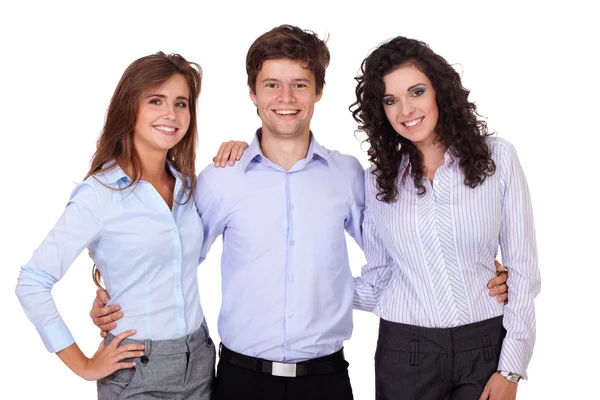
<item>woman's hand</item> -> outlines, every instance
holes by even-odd
[[[124,363],[124,359],[139,357],[143,356],[144,344],[127,344],[119,346],[124,339],[135,334],[136,330],[130,330],[117,335],[106,347],[103,340],[100,344],[97,351],[92,358],[87,358],[81,351],[76,343],[56,353],[67,366],[78,375],[87,380],[97,380],[105,377],[120,369],[135,367],[136,363],[129,361]]]
[[[137,364],[134,362],[123,362],[124,359],[131,358],[140,357],[144,355],[144,344],[127,344],[120,346],[118,345],[126,338],[136,333],[135,329],[118,334],[106,347],[103,340],[100,344],[97,351],[92,358],[88,359],[83,370],[79,375],[87,380],[97,380],[105,377],[120,369],[127,368],[133,368]]]
[[[245,150],[245,149],[249,147],[248,143],[241,141],[229,141],[222,143],[217,154],[213,159],[215,167],[225,167],[227,163],[231,166],[233,166],[235,162],[240,160]]]
[[[479,400],[515,400],[518,384],[507,380],[506,378],[498,373],[494,373],[490,379],[489,379]]]

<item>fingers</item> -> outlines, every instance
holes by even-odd
[[[249,147],[247,143],[245,142],[238,142],[230,158],[229,162],[231,166],[235,164],[233,163],[240,160],[245,150]]]
[[[225,167],[226,165],[226,161],[228,160],[231,153],[232,148],[235,142],[234,141],[230,141],[228,142],[223,142],[220,147],[217,154],[213,159],[213,160],[215,167]]]
[[[240,142],[236,141],[232,146],[231,148],[231,152],[228,158],[225,160],[229,166],[233,166],[234,165],[237,158],[237,155],[239,151],[240,146]]]
[[[502,272],[488,282],[487,287],[490,289],[497,286],[504,284],[507,281],[508,275],[506,272]]]
[[[235,161],[240,160],[245,150],[249,146],[248,143],[241,141],[229,141],[221,144],[217,154],[213,159],[215,167],[224,167],[228,164],[232,167],[235,163]]]
[[[129,336],[129,332],[124,332],[123,334],[119,335],[113,339],[113,341],[109,344],[110,348],[110,352],[108,355],[112,361],[110,362],[116,364],[116,369],[127,368],[134,367],[136,363],[129,361],[123,362],[123,360],[142,357],[145,353],[144,352],[144,345],[140,343],[134,344],[125,344],[120,346],[116,343],[116,347],[112,344],[117,342],[118,337],[120,343],[124,338]],[[124,365],[120,367],[117,365]]]
[[[107,337],[107,333],[109,332],[102,330],[101,329],[100,335],[102,338],[106,338]]]
[[[508,300],[508,293],[503,293],[505,294],[502,294],[497,297],[497,301],[500,303],[502,303],[507,304]]]
[[[111,323],[97,325],[101,332],[107,332],[112,330],[116,328],[117,326],[118,325],[114,322],[109,322]]]
[[[106,307],[102,309],[99,309],[95,311],[93,309],[90,315],[92,318],[94,324],[102,330],[110,330],[115,329],[117,325],[114,321],[120,320],[123,316],[123,312],[114,312],[111,314],[106,315],[108,311]]]
[[[106,305],[109,301],[110,299],[107,292],[102,288],[98,288],[96,292],[96,297],[102,301],[103,301],[104,304],[102,306]]]
[[[132,329],[121,333],[115,337],[107,347],[111,346],[114,348],[119,347],[120,343],[125,339],[135,334],[136,332],[137,331]]]
[[[115,364],[115,368],[116,367],[113,372],[117,370],[123,369],[126,368],[133,368],[136,366],[136,362],[123,362]]]
[[[140,343],[128,343],[130,344],[125,344],[118,347],[118,350],[122,352],[138,352],[144,349],[144,345]],[[134,357],[143,355],[143,351],[142,354],[137,354],[132,357]]]
[[[479,400],[488,400],[490,395],[490,389],[489,385],[486,384],[485,388],[480,397]]]
[[[502,303],[507,304],[508,300],[508,286],[505,284],[501,284],[489,290],[489,295],[492,296],[497,296],[496,299],[499,303]]]
[[[142,357],[144,354],[144,352],[142,351],[129,351],[127,352],[123,352],[119,354],[118,355],[118,359],[119,361],[130,358],[129,359],[138,357]]]
[[[503,272],[507,270],[506,269],[501,263],[496,260],[494,260],[495,265],[497,273]]]
[[[490,290],[490,296],[497,296],[504,293],[508,292],[508,287],[505,282],[501,285],[495,286],[491,289]]]
[[[90,317],[93,319],[98,319],[109,316],[109,315],[113,315],[119,311],[121,306],[117,305],[110,305],[112,306],[100,307],[98,308],[94,307],[90,312]],[[105,321],[104,323],[105,323],[109,321]]]

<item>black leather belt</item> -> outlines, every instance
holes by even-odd
[[[266,373],[274,376],[287,377],[295,377],[336,373],[346,370],[349,364],[345,361],[342,349],[330,355],[301,362],[295,364],[289,363],[282,363],[270,361],[245,355],[231,351],[221,344],[219,350],[220,359],[231,364],[246,369]]]

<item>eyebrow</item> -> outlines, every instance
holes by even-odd
[[[158,94],[154,93],[156,94],[150,94],[145,98],[156,97],[157,97],[165,99],[167,98],[167,96],[162,94]],[[176,99],[179,100],[185,100],[189,102],[189,100],[187,97],[183,96],[177,96]]]
[[[417,87],[421,85],[423,86],[427,86],[426,85],[425,83],[419,83],[417,84],[416,84],[408,88],[407,91],[410,91]]]
[[[407,89],[407,93],[408,92],[419,86],[426,86],[426,84],[424,83],[419,83],[414,85],[413,85]],[[391,94],[384,94],[383,97],[393,97],[393,95]]]
[[[274,78],[266,78],[262,80],[261,79],[261,83],[272,82],[282,82],[278,79]],[[301,82],[310,83],[310,80],[306,78],[295,78],[297,79],[292,79],[293,82]]]

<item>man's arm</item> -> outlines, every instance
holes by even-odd
[[[354,309],[366,311],[372,311],[376,306],[380,296],[389,283],[392,276],[393,271],[396,267],[385,246],[379,235],[376,225],[375,217],[372,211],[375,199],[373,191],[374,189],[370,169],[366,170],[363,175],[364,199],[365,203],[362,227],[362,247],[364,251],[367,262],[361,270],[361,276],[354,278],[355,286],[353,305]]]

